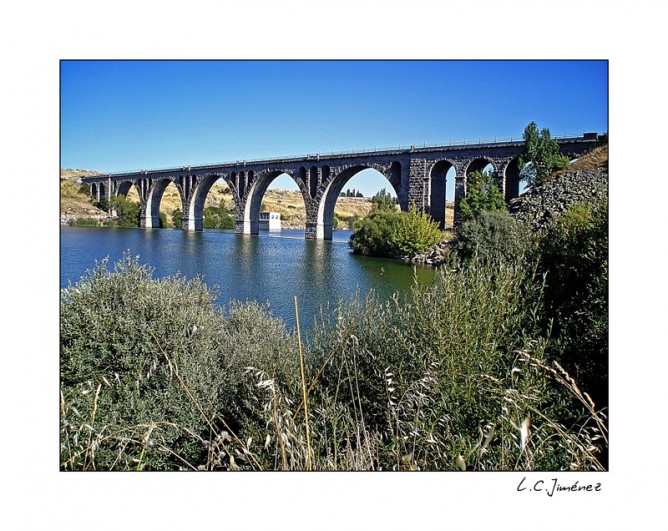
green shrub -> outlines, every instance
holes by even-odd
[[[485,211],[502,210],[506,210],[506,205],[503,196],[498,187],[493,181],[492,175],[488,173],[474,172],[467,176],[467,190],[466,195],[460,203],[460,210],[462,221],[467,221],[475,219],[478,215]]]
[[[172,223],[175,228],[182,228],[183,214],[183,212],[179,209],[177,209],[173,211],[172,216]]]
[[[439,229],[438,223],[432,220],[430,216],[423,211],[419,211],[414,207],[412,207],[408,213],[402,213],[391,237],[391,244],[393,248],[393,254],[405,257],[410,257],[423,252],[433,246],[441,240],[443,235]]]
[[[595,400],[602,405],[607,405],[608,343],[608,213],[607,200],[594,205],[580,203],[574,205],[564,214],[552,222],[541,240],[538,257],[538,271],[545,275],[545,320],[550,321],[553,335],[559,341],[552,350]]]
[[[533,247],[533,239],[526,227],[517,221],[506,211],[497,210],[483,212],[475,219],[464,223],[450,246],[462,260],[469,260],[475,256],[482,261],[494,264],[506,261],[514,262],[524,260]]]
[[[382,304],[373,295],[341,305],[335,319],[316,331],[311,358],[328,360],[311,398],[311,424],[321,428],[310,437],[314,455],[321,456],[321,466],[337,469],[400,470],[457,470],[460,456],[470,470],[549,470],[602,468],[592,441],[604,428],[603,417],[586,414],[587,406],[573,389],[556,380],[555,372],[544,363],[545,341],[538,339],[539,299],[523,268],[507,265],[494,267],[474,260],[464,268],[452,262],[439,275],[435,286],[417,287],[411,304],[403,304],[396,299]],[[521,443],[521,423],[528,425],[526,445]]]
[[[97,227],[99,222],[95,219],[84,218],[80,218],[73,221],[71,224],[76,227]]]
[[[351,235],[349,243],[355,254],[384,257],[408,257],[423,252],[440,241],[442,236],[437,224],[425,213],[414,208],[407,213],[397,212],[389,208],[374,208],[368,216],[360,221],[355,226],[355,232]]]
[[[397,253],[392,238],[392,236],[395,232],[402,214],[391,210],[382,209],[372,211],[369,215],[358,222],[355,227],[355,231],[350,238],[349,244],[355,254],[371,256],[392,257]]]
[[[286,335],[277,321],[269,316],[264,308],[252,306],[232,307],[228,318],[215,307],[212,294],[198,279],[187,281],[181,277],[170,277],[158,280],[151,279],[151,270],[127,256],[110,272],[105,261],[74,287],[62,291],[61,302],[61,466],[65,469],[171,469],[221,466],[220,459],[230,466],[230,454],[211,456],[212,436],[230,428],[228,423],[241,418],[240,405],[244,403],[243,369],[264,355],[274,366],[277,353],[286,351]],[[259,335],[248,333],[251,322]]]

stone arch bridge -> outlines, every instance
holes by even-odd
[[[508,202],[519,195],[519,167],[517,162],[524,145],[523,141],[471,143],[373,151],[281,158],[110,174],[82,178],[97,199],[126,196],[131,187],[135,187],[140,198],[141,228],[159,227],[159,208],[162,195],[169,184],[175,184],[181,197],[184,230],[199,231],[203,230],[203,213],[206,196],[216,181],[223,179],[231,189],[236,211],[236,232],[246,234],[258,234],[260,208],[263,196],[271,182],[280,175],[287,174],[295,181],[303,197],[306,210],[306,238],[331,240],[335,202],[346,184],[353,176],[364,169],[373,168],[385,176],[396,193],[401,210],[407,211],[411,204],[429,213],[443,228],[445,224],[445,204],[446,174],[454,167],[455,191],[455,225],[459,220],[459,204],[466,195],[466,176],[491,164],[496,182]],[[598,136],[595,132],[576,137],[557,138],[562,154],[574,158],[595,147]]]

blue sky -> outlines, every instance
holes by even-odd
[[[533,120],[541,127],[548,127],[553,134],[608,131],[608,65],[606,61],[62,61],[60,71],[61,167],[91,169],[106,172],[199,164],[287,155],[463,140],[520,137],[526,124]],[[381,176],[368,171],[348,183],[369,196],[388,184]],[[276,180],[273,187],[292,187],[285,176]]]

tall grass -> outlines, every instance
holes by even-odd
[[[234,303],[225,311],[215,308],[208,288],[198,280],[188,281],[181,278],[151,279],[151,271],[127,257],[110,272],[105,261],[78,284],[63,291],[61,302],[61,468],[65,470],[534,470],[603,470],[599,457],[607,444],[606,418],[561,367],[545,358],[547,343],[537,332],[541,287],[522,266],[491,266],[474,261],[465,267],[452,261],[431,286],[414,288],[413,302],[379,301],[373,293],[340,303],[333,315],[322,317],[305,343],[259,305]]]

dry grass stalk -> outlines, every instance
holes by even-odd
[[[304,362],[302,345],[299,320],[298,303],[296,295],[294,298],[296,318],[297,337],[298,341],[301,378],[303,397],[306,434],[307,446],[307,470],[312,470],[311,457],[311,447],[310,438],[309,419],[306,386],[304,366]]]

